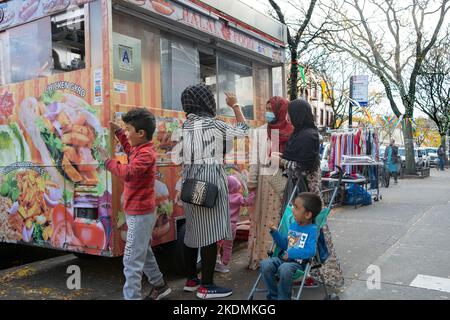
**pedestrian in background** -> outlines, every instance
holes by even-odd
[[[395,140],[391,138],[390,144],[386,149],[385,151],[384,158],[386,162],[389,173],[389,180],[392,174],[393,175],[395,184],[399,183],[398,182],[399,159],[398,150],[399,152],[398,146],[395,145]]]
[[[445,149],[443,144],[441,144],[437,151],[439,162],[439,170],[444,171],[445,161]]]

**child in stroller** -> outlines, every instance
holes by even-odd
[[[275,225],[270,225],[270,231],[275,243],[282,249],[278,255],[262,261],[260,265],[261,269],[261,276],[268,291],[267,299],[272,300],[291,300],[291,295],[294,275],[299,269],[304,270],[308,260],[315,255],[319,229],[314,222],[315,217],[322,211],[322,203],[320,197],[313,193],[302,193],[298,195],[293,204],[293,208],[294,222],[290,225],[289,230],[287,235],[279,233]],[[277,276],[279,280],[277,285]]]

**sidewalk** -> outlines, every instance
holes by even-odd
[[[383,199],[369,206],[356,209],[352,206],[336,209],[328,220],[334,242],[346,279],[344,290],[339,293],[341,299],[450,299],[450,292],[436,290],[439,286],[427,277],[418,277],[417,286],[435,288],[431,290],[411,286],[411,282],[419,275],[433,276],[441,279],[441,288],[446,291],[445,280],[450,281],[450,251],[445,245],[450,242],[450,171],[440,172],[432,170],[430,178],[422,179],[400,180],[398,185],[392,185],[387,189],[381,189]],[[93,260],[81,260],[72,255],[59,257],[16,268],[0,271],[0,299],[121,299],[123,286],[122,263],[120,258],[104,258]],[[258,272],[246,269],[247,259],[246,242],[237,242],[233,257],[232,272],[228,274],[216,274],[216,283],[233,288],[235,293],[228,300],[243,300],[247,298]],[[195,293],[183,293],[184,278],[167,274],[166,277],[174,292],[169,298],[176,300],[196,299]],[[71,265],[80,266],[82,279],[81,290],[68,290],[66,284],[68,278],[67,269]],[[370,265],[379,266],[381,274],[381,289],[368,290],[366,281],[371,275],[366,272]],[[323,288],[305,289],[302,295],[303,299],[323,299]],[[264,299],[264,294],[258,293],[254,299]]]
[[[392,185],[387,189],[382,189],[383,200],[371,206],[353,210],[346,209],[336,212],[330,222],[335,243],[347,281],[341,299],[450,299],[450,292],[443,292],[412,287],[411,282],[420,274],[442,278],[443,282],[450,281],[450,251],[446,244],[450,243],[450,235],[448,231],[450,226],[450,171],[438,172],[432,169],[430,178],[422,179],[411,179],[399,180],[399,185]],[[381,290],[368,290],[366,282],[370,275],[366,270],[370,265],[379,266],[381,273]],[[430,281],[429,286],[434,287]]]

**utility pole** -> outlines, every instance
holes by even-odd
[[[352,126],[352,122],[353,108],[353,103],[350,99],[349,102],[349,119],[348,124],[349,122],[349,127],[351,130]]]
[[[352,127],[353,103],[354,103],[360,107],[367,107],[368,103],[368,75],[360,75],[358,76],[352,76],[350,79],[350,88],[349,111],[349,127]]]
[[[351,77],[350,81],[350,85],[349,108],[349,129],[353,128],[352,127],[352,123],[353,109],[353,100],[352,102],[353,94],[353,77]]]

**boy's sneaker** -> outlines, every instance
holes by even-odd
[[[146,300],[160,300],[164,298],[170,294],[171,293],[171,289],[167,284],[165,281],[164,284],[160,286],[153,286],[149,294],[145,299]]]
[[[304,288],[316,288],[319,286],[319,282],[313,277],[307,277],[305,281]],[[301,285],[302,279],[303,278],[301,278],[294,281],[293,284],[294,285],[298,286]]]
[[[184,291],[189,292],[193,292],[197,290],[200,286],[200,280],[197,278],[193,278],[195,279],[189,279],[187,280],[183,289]]]
[[[307,288],[315,288],[319,287],[319,283],[316,279],[312,277],[308,277],[305,281],[304,287]]]
[[[221,273],[228,273],[230,272],[230,268],[226,265],[222,264],[224,263],[218,262],[217,262],[215,267],[215,271]]]
[[[223,298],[232,295],[232,290],[227,288],[220,287],[213,284],[211,285],[202,285],[198,288],[197,293],[197,297],[201,299],[206,299]]]

